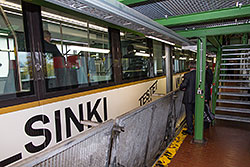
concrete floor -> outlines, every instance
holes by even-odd
[[[250,124],[237,122],[216,120],[215,126],[209,128],[204,131],[204,138],[208,141],[204,145],[194,144],[192,142],[193,136],[187,136],[177,153],[172,160],[169,165],[169,167],[250,167]]]

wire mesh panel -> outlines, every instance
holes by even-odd
[[[180,118],[180,116],[181,118],[184,112],[185,114],[185,107],[183,103],[182,103],[184,92],[185,91],[176,91],[175,94],[175,100],[174,102],[176,114],[176,119],[179,120]]]
[[[114,142],[114,146],[112,152],[112,162],[113,166],[124,166],[129,167],[138,166],[136,167],[144,166],[144,164],[147,148],[147,144],[152,117],[153,111],[152,105],[148,105],[143,107],[138,110],[135,110],[128,113],[117,118],[116,123],[119,126],[124,127],[124,131],[119,134]]]
[[[135,4],[132,8],[141,13],[147,16],[152,19],[159,19],[171,16],[176,16],[189,14],[203,12],[214,10],[216,10],[226,8],[231,8],[237,6],[237,4],[241,6],[250,4],[250,0],[240,0],[242,1],[236,0],[211,0],[207,1],[201,0],[177,0],[173,1],[169,0],[161,0],[157,1],[155,0],[152,0],[148,1],[143,4],[138,3],[137,5]]]
[[[146,166],[150,166],[151,162],[155,156],[159,153],[160,148],[163,146],[165,138],[167,134],[165,133],[172,133],[168,131],[167,132],[168,126],[167,128],[168,118],[169,114],[173,112],[173,95],[171,94],[167,96],[156,101],[156,102],[154,105],[153,118],[149,135],[148,145],[147,149]]]
[[[77,136],[63,142],[55,146],[50,148],[45,151],[14,165],[15,166],[21,166],[30,167],[28,166],[37,167],[79,167],[101,167],[108,166],[109,152],[111,145],[111,137],[113,125],[113,120],[103,124],[81,134]]]
[[[176,120],[172,115],[180,115],[183,110],[181,110],[181,107],[174,107],[174,104],[177,104],[177,101],[182,104],[182,97],[183,93],[181,93],[179,99],[178,97],[174,98],[174,91],[166,96],[146,105],[143,107],[121,116],[116,119],[116,126],[123,127],[125,132],[121,132],[116,138],[113,144],[111,165],[116,166],[149,166],[162,146],[166,137],[173,137],[175,132],[175,126]],[[178,111],[174,110],[177,109]],[[176,101],[176,103],[173,102]]]

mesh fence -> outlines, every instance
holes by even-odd
[[[16,166],[21,166],[26,167],[30,166],[39,167],[72,167],[76,166],[83,167],[99,167],[108,165],[108,160],[111,141],[111,136],[113,125],[113,119],[95,128],[89,130],[81,134],[63,142],[42,152],[15,165]]]
[[[22,166],[29,167],[27,166],[42,167],[72,167],[77,166],[86,167],[102,167],[110,166],[115,167],[146,166],[150,166],[153,160],[166,140],[174,136],[176,121],[180,119],[184,112],[184,108],[182,104],[183,92],[175,91],[155,101],[131,111],[119,117],[115,120],[111,120],[69,139],[38,154],[16,164],[13,166]]]

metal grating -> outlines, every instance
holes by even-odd
[[[220,21],[212,23],[206,23],[194,25],[177,26],[172,28],[171,29],[175,31],[190,30],[192,30],[202,28],[207,28],[220,27],[234,25],[239,25],[248,24],[250,23],[250,19],[238,19],[236,20]]]
[[[212,10],[234,7],[235,7],[237,2],[243,4],[241,5],[246,5],[250,4],[250,0],[198,0],[159,0],[151,0],[144,4],[133,5],[132,8],[145,15],[151,18],[152,19],[158,19],[163,18],[166,16],[174,16],[183,15],[201,12]]]

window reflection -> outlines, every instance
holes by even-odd
[[[163,58],[164,54],[164,50],[163,45],[162,43],[154,40],[153,43],[153,50],[154,66],[154,76],[158,76],[163,75],[163,69],[165,69],[165,62]]]
[[[125,33],[125,35],[121,37],[122,55],[122,63],[123,75],[123,79],[131,79],[146,78],[150,77],[150,57],[149,48],[147,45],[146,39],[142,37],[133,34],[127,33]]]
[[[195,60],[196,56],[196,53],[189,50],[184,50],[180,48],[176,47],[174,47],[173,53],[174,51],[173,62],[173,72],[176,73],[184,72],[189,70],[188,67],[189,61],[191,61]]]
[[[23,95],[27,93],[33,93],[33,78],[31,61],[31,57],[30,53],[26,52],[22,15],[20,11],[10,12],[10,9],[4,4],[10,2],[8,1],[5,2],[1,2],[1,6],[4,8],[5,13],[7,17],[4,17],[1,13],[0,20],[0,95],[8,95],[7,99],[8,98],[12,98]],[[12,31],[5,23],[7,19],[13,28]],[[20,1],[15,1],[15,3],[20,4]]]
[[[44,32],[49,31],[51,34],[51,38],[50,42],[53,47],[54,52],[46,49],[46,39],[44,45],[45,49],[46,61],[46,74],[47,90],[49,91],[55,88],[71,86],[76,87],[86,87],[92,85],[98,84],[103,82],[107,83],[112,81],[112,61],[109,46],[109,41],[108,32],[106,28],[92,24],[81,24],[81,26],[78,25],[66,24],[62,21],[54,22],[49,21],[49,18],[43,18],[43,26]],[[58,51],[60,54],[59,56]]]

